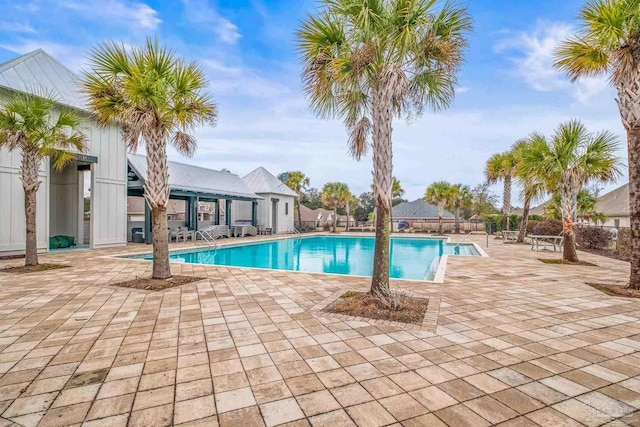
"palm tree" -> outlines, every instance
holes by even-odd
[[[443,181],[433,182],[426,190],[425,197],[426,201],[437,205],[438,209],[439,224],[438,231],[439,235],[443,233],[443,219],[445,207],[451,204],[452,192],[452,187],[450,183]]]
[[[640,290],[640,67],[639,63],[640,51],[640,7],[637,0],[590,0],[580,11],[581,29],[575,36],[562,43],[555,52],[555,67],[568,74],[573,81],[585,76],[610,75],[610,81],[617,91],[618,95],[617,102],[621,118],[627,134],[630,210],[631,247],[630,274],[629,286]]]
[[[11,151],[20,150],[22,156],[21,167],[21,179],[24,192],[26,232],[25,266],[38,265],[36,225],[37,209],[37,194],[41,181],[39,181],[39,169],[43,160],[52,159],[54,169],[61,170],[74,158],[74,151],[83,153],[86,149],[86,137],[82,130],[81,119],[74,111],[57,105],[54,97],[48,94],[30,95],[21,93],[12,95],[0,109],[0,149],[5,148]]]
[[[620,173],[620,160],[614,156],[618,146],[617,137],[608,131],[603,131],[596,134],[590,134],[582,123],[577,120],[572,120],[559,126],[549,141],[542,134],[534,133],[529,137],[530,145],[524,152],[521,166],[525,173],[535,176],[544,183],[546,192],[560,195],[564,243],[563,260],[570,262],[579,262],[575,245],[575,236],[573,228],[576,205],[574,198],[587,183],[593,180],[604,182],[613,181]]]
[[[522,163],[524,152],[530,145],[530,141],[523,139],[515,142],[510,151],[514,154],[516,162],[515,173],[516,182],[522,187],[522,197],[524,202],[522,218],[520,223],[519,232],[517,240],[518,243],[523,243],[526,235],[529,214],[531,203],[541,196],[543,192],[543,182],[533,175],[522,168]]]
[[[298,219],[299,227],[302,227],[300,204],[304,193],[310,184],[310,180],[303,172],[299,171],[291,171],[280,174],[279,179],[284,182],[287,186],[298,194],[298,196],[295,202],[298,214]]]
[[[575,199],[577,215],[579,217],[587,217],[594,214],[597,203],[597,197],[584,187],[578,193]],[[549,218],[560,220],[562,219],[562,214],[561,197],[559,193],[554,193],[544,208],[544,215]]]
[[[347,198],[344,202],[345,211],[346,211],[347,220],[346,227],[345,231],[349,231],[350,223],[351,212],[355,212],[355,210],[360,206],[360,201],[358,197],[353,194],[349,193]]]
[[[323,118],[342,117],[349,133],[349,151],[358,160],[367,152],[370,136],[373,141],[373,157],[374,197],[376,205],[376,233],[371,290],[373,294],[387,294],[389,289],[390,231],[390,215],[392,199],[392,122],[394,117],[420,114],[426,106],[441,111],[453,101],[457,72],[463,60],[463,50],[467,43],[465,35],[471,28],[471,20],[466,9],[447,2],[438,11],[435,0],[390,1],[376,0],[322,0],[322,6],[314,16],[308,16],[297,33],[299,48],[304,63],[303,82],[313,110]]]
[[[108,42],[94,49],[89,59],[90,70],[84,73],[83,90],[88,99],[88,104],[98,123],[105,126],[115,122],[122,123],[122,134],[130,150],[135,151],[143,142],[147,156],[147,179],[144,185],[144,195],[152,213],[153,257],[153,279],[166,279],[171,277],[168,254],[167,205],[169,198],[167,151],[168,144],[185,156],[190,156],[195,152],[197,144],[195,137],[190,133],[196,125],[215,125],[217,118],[217,108],[210,95],[203,92],[208,84],[202,69],[195,62],[187,62],[168,49],[159,45],[157,40],[148,39],[145,45],[130,48],[122,44]]]
[[[511,201],[512,179],[516,172],[517,159],[512,151],[506,151],[506,152],[495,154],[487,161],[485,173],[488,183],[494,184],[501,180],[503,181],[503,204],[502,211],[503,215],[502,230],[509,230],[509,218],[511,206]]]
[[[459,235],[460,231],[461,210],[471,205],[472,201],[472,194],[469,186],[461,184],[451,185],[447,208],[454,210],[455,224],[455,233]]]
[[[347,184],[336,182],[324,184],[322,192],[322,200],[325,205],[333,209],[333,232],[336,233],[337,223],[337,208],[344,206],[346,201],[349,200],[351,195]]]

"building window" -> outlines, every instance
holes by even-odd
[[[287,201],[285,204],[285,215],[288,215],[289,211],[289,204]]]
[[[615,228],[619,228],[620,226],[620,221],[619,219],[615,219],[614,222],[614,226]]]

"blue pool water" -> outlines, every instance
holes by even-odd
[[[185,251],[170,254],[170,261],[177,262],[207,264],[228,266],[274,269],[363,276],[371,276],[373,268],[374,237],[365,237],[312,236],[314,237],[291,238],[229,246],[220,246],[216,249],[202,249]],[[472,244],[447,244],[444,239],[422,238],[408,238],[392,237],[391,242],[391,260],[390,275],[394,278],[422,280],[433,280],[440,258],[443,254],[472,256],[480,254]],[[137,258],[152,259],[152,255],[148,254]]]

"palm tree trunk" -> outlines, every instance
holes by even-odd
[[[525,238],[528,221],[530,206],[531,198],[525,195],[523,211],[522,219],[521,220],[519,234],[517,240],[518,243],[523,243]]]
[[[443,233],[443,213],[444,215],[443,209],[440,205],[438,210],[439,212],[439,219],[438,234],[442,235]]]
[[[576,249],[575,236],[573,226],[573,215],[575,207],[573,200],[573,190],[565,184],[562,189],[561,200],[562,223],[563,227],[563,260],[566,261],[575,263],[579,261]]]
[[[337,205],[334,205],[333,218],[333,233],[336,233],[337,225]]]
[[[153,273],[152,277],[156,279],[166,279],[171,277],[169,258],[168,237],[168,231],[167,227],[168,223],[166,206],[160,206],[152,210],[152,224],[153,246]]]
[[[166,207],[169,199],[168,170],[166,146],[166,135],[161,131],[152,131],[144,137],[147,142],[147,180],[144,185],[146,199],[151,209],[153,217],[152,221],[153,265],[152,279],[166,279],[171,277],[168,244],[168,234],[167,230],[168,224]]]
[[[454,211],[455,219],[455,223],[454,227],[455,229],[455,233],[458,234],[460,233],[460,208],[456,207]]]
[[[347,201],[346,206],[346,214],[347,218],[346,221],[345,232],[348,232],[349,230],[350,211],[349,206],[349,201]]]
[[[36,153],[28,151],[23,151],[22,156],[21,175],[24,193],[26,231],[25,252],[25,265],[29,266],[38,264],[37,240],[37,193],[39,188],[40,182],[38,178],[39,160]]]
[[[503,200],[503,216],[502,231],[509,231],[509,217],[511,205],[511,176],[506,175],[504,179]]]
[[[301,207],[300,200],[300,193],[299,196],[296,202],[297,203],[298,213],[298,226],[301,230],[302,228],[301,218],[301,214],[300,205]]]
[[[373,194],[376,207],[376,215],[375,242],[372,281],[370,292],[374,294],[389,294],[390,244],[390,222],[392,198],[392,108],[390,85],[381,84],[374,90],[373,99],[373,175],[374,185]]]
[[[640,95],[640,74],[638,74],[628,82],[620,83],[617,88],[618,96],[617,100],[623,124],[627,132],[629,187],[630,227],[630,270],[629,287],[640,290],[640,124],[638,102]]]

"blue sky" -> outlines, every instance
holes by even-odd
[[[241,176],[262,165],[275,174],[285,170],[300,169],[310,176],[312,186],[320,187],[327,181],[345,181],[356,195],[367,190],[371,180],[371,157],[356,162],[348,156],[346,148],[347,135],[340,120],[321,120],[314,117],[301,90],[300,76],[301,66],[296,55],[293,35],[301,20],[318,6],[314,1],[287,0],[183,1],[73,0],[18,2],[2,0],[0,23],[0,62],[41,47],[75,71],[81,70],[90,48],[104,40],[115,39],[130,44],[140,43],[146,36],[155,35],[182,55],[202,64],[210,80],[210,90],[219,104],[220,118],[217,128],[197,129],[199,149],[194,158],[186,161],[217,169],[227,168]],[[592,131],[608,129],[621,136],[621,157],[626,158],[624,135],[614,99],[615,94],[603,77],[572,83],[551,68],[551,53],[558,42],[575,30],[575,18],[582,0],[524,2],[509,0],[471,0],[465,3],[474,19],[475,28],[461,73],[455,103],[445,112],[425,115],[408,123],[400,120],[394,123],[394,171],[412,200],[423,195],[426,185],[437,179],[474,185],[483,181],[484,162],[492,153],[506,149],[516,140],[536,130],[549,134],[558,124],[571,118],[581,118]],[[178,154],[170,153],[172,159],[184,161]]]

